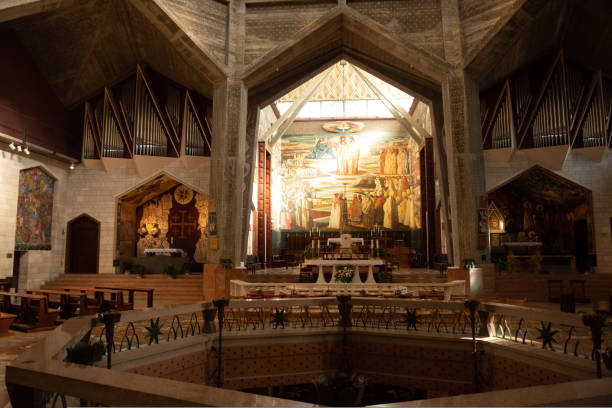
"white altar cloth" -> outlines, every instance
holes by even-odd
[[[334,260],[312,259],[306,259],[303,264],[319,266],[318,278],[316,284],[327,284],[328,282],[324,279],[323,266],[333,266],[331,281],[333,282],[336,271],[336,267],[339,265],[351,265],[355,267],[353,277],[351,283],[362,283],[359,274],[359,266],[368,266],[368,275],[365,283],[372,284],[376,283],[373,274],[373,265],[382,265],[386,262],[381,259],[357,260],[358,259],[346,260]]]
[[[329,246],[330,244],[331,243],[339,244],[342,242],[342,238],[328,238],[327,243]],[[362,238],[350,238],[352,243],[359,243],[362,245],[364,245],[364,239]]]
[[[176,255],[174,254],[182,255],[184,251],[182,249],[178,248],[146,248],[148,249],[144,249],[144,254],[151,255]]]

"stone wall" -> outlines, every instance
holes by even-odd
[[[21,257],[19,288],[40,286],[55,271],[63,270],[63,262],[65,243],[65,207],[67,192],[68,165],[45,159],[37,160],[30,156],[3,151],[0,152],[0,277],[12,276],[15,244],[15,233],[20,170],[34,167],[41,166],[56,179],[54,190],[54,199],[52,213],[51,240],[51,250],[36,250],[28,251]]]
[[[64,272],[64,264],[67,222],[84,213],[100,221],[99,273],[115,273],[114,263],[117,232],[117,201],[118,197],[158,175],[159,172],[147,178],[139,177],[131,161],[126,160],[125,167],[117,168],[109,173],[102,168],[86,168],[80,164],[71,172],[66,164],[34,155],[28,157],[4,151],[0,151],[0,236],[0,277],[12,275],[13,259],[6,256],[14,252],[19,170],[41,165],[57,179],[54,192],[53,219],[51,230],[52,238],[52,249],[48,251],[28,251],[20,260],[20,289],[35,288]],[[188,170],[176,159],[161,170],[181,182],[208,195],[210,184],[209,159],[200,167]]]
[[[597,265],[595,269],[597,273],[612,273],[612,240],[610,222],[612,215],[612,153],[608,148],[600,164],[586,159],[570,151],[561,171],[553,171],[557,174],[591,190],[593,202],[593,217],[595,248],[597,259]],[[545,166],[532,160],[518,150],[509,163],[492,160],[485,155],[486,190],[491,191],[528,169],[537,164]]]

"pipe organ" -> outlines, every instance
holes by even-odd
[[[558,68],[553,74],[550,85],[546,90],[532,125],[533,147],[556,146],[568,143],[567,114],[565,107],[566,105],[566,99],[563,91],[562,70]]]
[[[593,72],[564,60],[561,50],[545,70],[542,64],[535,64],[527,70],[507,78],[500,87],[481,92],[481,103],[483,149],[501,149],[515,147],[519,149],[540,148],[568,145],[573,148],[594,147],[605,147],[612,136],[612,81],[602,78],[600,72]]]
[[[95,130],[95,124],[92,117],[91,112],[90,106],[86,104],[85,111],[85,115],[83,135],[82,158],[87,159],[100,159],[97,134]]]
[[[210,156],[210,143],[211,137],[210,133],[207,134],[205,130],[208,129],[206,118],[202,119],[205,121],[203,124],[198,114],[192,99],[189,93],[186,98],[186,109],[184,133],[185,141],[185,154],[191,156]]]
[[[210,102],[189,90],[179,86],[157,73],[150,71],[151,80],[142,68],[138,66],[134,75],[120,83],[104,90],[104,94],[96,97],[85,103],[82,157],[86,159],[113,158],[130,158],[134,155],[161,157],[177,157],[181,154],[180,147],[184,137],[185,155],[194,156],[210,156],[210,130],[205,114]],[[192,98],[205,101],[199,105],[194,104]]]

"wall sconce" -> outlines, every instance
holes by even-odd
[[[70,166],[69,167],[70,170],[74,170],[75,166],[74,163],[71,162]]]
[[[9,146],[11,150],[15,150],[16,148],[15,144],[12,142],[9,144]]]

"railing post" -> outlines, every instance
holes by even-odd
[[[472,341],[473,372],[473,380],[475,391],[478,394],[480,387],[479,381],[478,360],[478,354],[476,338],[476,312],[480,304],[480,302],[476,300],[466,300],[464,303],[465,307],[469,310],[471,327]]]
[[[596,363],[596,368],[597,378],[602,378],[601,361],[601,356],[600,356],[602,340],[602,335],[603,329],[606,325],[606,315],[602,314],[590,314],[588,315],[583,315],[582,317],[583,323],[591,329],[592,342],[593,346],[592,357]]]
[[[337,296],[338,303],[338,307],[340,316],[339,326],[343,328],[342,343],[342,355],[341,368],[342,372],[347,373],[349,368],[348,359],[348,348],[347,333],[346,331],[348,327],[352,327],[351,310],[352,310],[351,297],[350,295],[341,295]]]
[[[224,316],[224,309],[229,303],[229,299],[222,298],[213,300],[213,303],[217,310],[219,326],[218,343],[218,357],[217,380],[217,387],[222,388],[222,354],[223,356],[222,345],[223,322]]]
[[[107,359],[107,368],[111,369],[112,366],[111,361],[111,352],[113,347],[114,341],[114,329],[115,323],[119,322],[121,317],[121,312],[106,312],[98,315],[98,320],[104,324],[105,328],[105,335],[107,343],[106,347]]]
[[[216,329],[214,323],[215,316],[218,310],[210,308],[212,309],[204,309],[202,312],[204,321],[202,329],[203,333],[212,333],[216,332]]]

